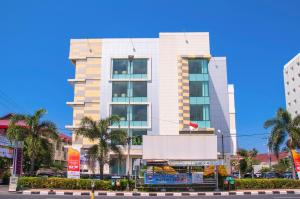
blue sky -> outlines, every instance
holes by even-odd
[[[1,72],[0,85],[0,115],[10,112],[32,112],[38,108],[43,107],[48,110],[47,118],[56,122],[60,129],[64,132],[64,125],[72,123],[72,109],[65,104],[66,101],[72,101],[73,95],[72,87],[67,83],[66,79],[74,77],[74,68],[68,59],[69,43],[70,38],[123,37],[157,37],[159,32],[203,31],[210,32],[211,48],[213,56],[226,56],[228,63],[228,73],[229,83],[235,84],[236,100],[237,128],[239,136],[238,141],[240,146],[246,148],[256,147],[261,151],[265,151],[266,135],[244,136],[250,134],[261,134],[266,132],[262,127],[263,121],[267,118],[272,117],[278,107],[285,106],[282,70],[285,63],[300,51],[300,1],[294,0],[250,0],[246,1],[234,0],[229,1],[221,0],[154,0],[140,1],[136,0],[104,1],[81,1],[69,0],[55,1],[51,0],[21,1],[0,1],[0,66]]]

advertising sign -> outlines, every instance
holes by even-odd
[[[294,161],[295,167],[298,177],[300,177],[300,153],[298,151],[294,150],[292,150],[292,156]]]
[[[192,184],[199,184],[203,183],[203,172],[196,172],[192,173]]]
[[[162,184],[191,184],[191,176],[185,173],[174,174],[170,174],[152,173],[154,174],[149,173],[145,173],[144,183],[147,184],[155,184],[153,185]]]
[[[11,158],[13,158],[13,151],[15,151],[11,148],[8,148],[0,147],[0,157]]]
[[[80,177],[80,147],[76,146],[73,146],[68,148],[68,178],[72,178],[79,179]]]

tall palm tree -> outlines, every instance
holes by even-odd
[[[295,171],[293,159],[291,154],[291,150],[295,149],[300,147],[300,115],[295,116],[297,117],[292,118],[291,114],[283,108],[279,108],[277,112],[275,117],[268,120],[264,122],[264,128],[272,128],[271,130],[271,134],[269,137],[268,142],[268,146],[271,151],[274,152],[277,157],[278,157],[279,152],[282,145],[285,145],[288,149],[290,153],[292,163],[293,163],[292,169],[293,173],[293,177],[295,178]]]
[[[7,135],[10,140],[24,141],[24,153],[29,159],[30,164],[29,169],[29,174],[34,175],[35,168],[36,166],[36,162],[44,158],[40,155],[43,154],[42,156],[47,156],[48,158],[52,158],[52,154],[53,150],[50,140],[53,140],[59,142],[57,130],[56,126],[53,122],[49,121],[41,121],[41,119],[46,113],[46,109],[39,109],[32,115],[28,115],[16,114],[11,117],[7,132]]]
[[[120,119],[116,116],[112,116],[98,121],[91,120],[93,119],[86,117],[82,118],[81,123],[79,128],[75,131],[76,135],[80,135],[89,139],[92,141],[97,141],[97,143],[88,149],[87,156],[88,161],[92,166],[97,160],[99,164],[100,175],[100,179],[103,179],[103,175],[104,165],[109,162],[109,154],[112,150],[119,158],[122,156],[122,149],[127,143],[127,133],[119,128],[112,131],[108,127],[113,123],[119,123]]]

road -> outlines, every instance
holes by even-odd
[[[234,196],[198,196],[194,197],[190,196],[181,196],[177,197],[171,196],[170,197],[166,196],[160,197],[151,197],[153,196],[143,197],[133,196],[133,198],[136,198],[149,199],[149,197],[155,199],[155,198],[164,199],[171,199],[175,198],[182,199],[197,198],[202,199],[200,198],[216,199],[220,199],[220,197],[224,197],[227,199],[233,198],[234,199],[300,199],[300,194],[290,194],[286,195],[256,195],[250,196],[252,195]],[[73,198],[77,199],[81,198],[85,199],[89,199],[91,197],[87,196],[60,196],[52,195],[29,195],[13,194],[1,193],[0,195],[0,199],[73,199]],[[96,196],[95,198],[115,199],[119,198],[118,199],[122,198],[125,196],[117,196],[113,197],[109,196]],[[131,198],[126,196],[125,197],[126,198]]]

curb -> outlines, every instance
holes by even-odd
[[[289,190],[287,191],[240,191],[218,192],[95,192],[95,196],[219,196],[238,195],[265,195],[296,194],[300,194],[300,190],[295,191],[293,190]],[[19,191],[18,194],[29,195],[58,195],[89,196],[91,192],[84,191],[86,192],[69,192],[49,191]]]

